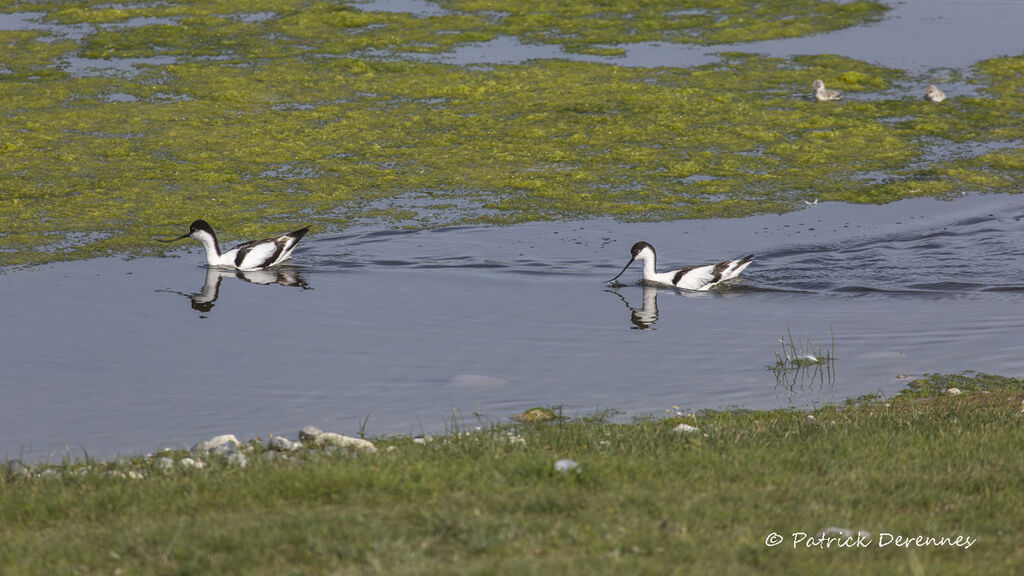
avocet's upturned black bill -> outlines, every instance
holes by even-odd
[[[650,283],[670,286],[683,289],[702,291],[738,276],[751,262],[753,258],[752,254],[739,259],[723,261],[715,264],[708,264],[689,267],[660,273],[655,270],[656,256],[654,248],[651,244],[641,241],[633,245],[631,249],[631,258],[621,272],[607,282],[612,283],[619,278],[633,262],[639,260],[643,261],[643,278],[645,282]]]
[[[276,237],[247,242],[236,246],[224,253],[220,252],[214,230],[206,221],[199,219],[191,223],[189,232],[173,239],[159,241],[168,243],[188,238],[192,238],[201,242],[205,250],[207,265],[214,266],[229,267],[245,271],[261,270],[277,265],[288,259],[299,240],[310,230],[309,226]]]

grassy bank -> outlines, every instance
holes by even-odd
[[[623,424],[596,418],[498,427],[451,434],[422,445],[407,439],[377,439],[376,454],[304,450],[293,461],[266,461],[255,453],[245,469],[210,460],[205,469],[164,472],[145,459],[78,472],[71,467],[50,476],[0,475],[0,572],[84,574],[529,573],[680,573],[1007,574],[1024,563],[1024,452],[1024,381],[987,376],[935,376],[915,382],[906,393],[811,411],[729,411]],[[793,546],[793,532],[816,533],[831,526],[871,532],[864,548]],[[899,536],[970,537],[972,547],[880,545],[885,533]],[[556,473],[552,464],[563,457],[580,463],[576,472]],[[783,543],[772,548],[764,543],[773,532],[783,536]],[[673,431],[682,422],[698,428],[695,432]]]

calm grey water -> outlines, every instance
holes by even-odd
[[[631,414],[707,408],[810,406],[876,392],[892,394],[906,383],[902,376],[973,369],[1011,375],[1024,373],[1024,255],[1020,246],[1024,197],[992,195],[948,201],[921,199],[880,206],[821,204],[794,213],[742,219],[633,224],[602,220],[408,232],[361,231],[306,239],[280,274],[243,278],[206,269],[198,248],[177,258],[73,262],[0,275],[0,391],[0,456],[45,459],[71,453],[110,456],[184,445],[221,433],[291,436],[308,424],[354,434],[365,419],[367,434],[442,432],[454,413],[473,424],[477,414],[496,421],[538,404],[564,406],[567,413],[580,415],[607,407]],[[610,290],[605,283],[627,261],[629,245],[642,238],[657,246],[662,267],[697,263],[754,252],[758,256],[741,283],[715,293],[692,294],[640,286],[638,268],[622,276],[627,285]],[[767,368],[787,331],[796,339],[835,348],[834,379],[794,373],[780,381]]]

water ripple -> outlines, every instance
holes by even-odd
[[[928,217],[911,229],[882,232],[854,239],[784,247],[758,255],[758,261],[766,265],[759,273],[759,280],[780,287],[789,287],[844,294],[879,293],[953,294],[999,290],[1012,291],[1021,284],[1024,252],[1020,245],[1018,218],[986,214],[962,218],[946,223]]]
[[[824,204],[796,213],[720,221],[659,222],[638,224],[603,219],[571,224],[542,222],[508,227],[460,226],[426,230],[359,230],[311,240],[297,258],[321,272],[345,272],[367,268],[445,270],[528,276],[592,276],[597,283],[615,274],[628,259],[628,246],[638,240],[649,240],[659,248],[659,269],[706,263],[753,251],[756,261],[733,288],[771,292],[837,294],[845,297],[867,295],[915,296],[1013,296],[1024,283],[1024,250],[1018,240],[1024,197],[975,195],[955,202],[921,199],[880,206]],[[623,279],[626,283],[639,283],[638,267]]]

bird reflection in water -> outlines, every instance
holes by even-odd
[[[250,283],[263,285],[278,284],[284,286],[293,286],[305,289],[310,289],[297,268],[286,266],[279,266],[270,269],[247,271],[215,267],[206,267],[206,274],[204,284],[198,293],[187,293],[170,290],[165,291],[183,295],[190,299],[192,308],[202,313],[207,313],[211,311],[219,297],[221,283],[225,277],[234,277]]]
[[[657,302],[658,288],[647,284],[643,285],[642,304],[642,308],[635,308],[631,306],[628,300],[617,291],[617,287],[606,290],[615,294],[624,302],[631,312],[630,321],[634,325],[630,328],[644,330],[652,328],[658,318],[658,307]]]

